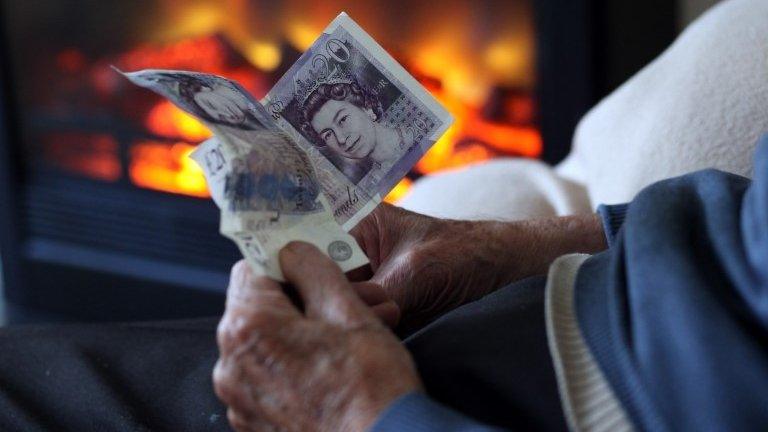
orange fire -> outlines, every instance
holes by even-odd
[[[138,186],[168,192],[178,193],[198,197],[210,197],[202,170],[189,156],[196,147],[184,142],[178,142],[170,146],[166,143],[151,141],[141,141],[133,144],[131,148],[131,163],[129,169],[129,175],[132,182]]]
[[[146,125],[149,131],[160,136],[176,138],[180,138],[190,143],[197,143],[209,138],[212,134],[204,125],[191,115],[183,111],[167,100],[163,100],[153,107],[149,112],[146,119]]]
[[[484,120],[480,114],[480,110],[463,103],[449,93],[426,83],[431,92],[454,116],[454,123],[416,165],[416,169],[419,173],[427,174],[450,168],[455,168],[486,160],[494,156],[493,150],[503,154],[508,154],[529,157],[537,157],[541,154],[543,146],[539,130],[532,126],[517,126],[501,124]],[[463,146],[459,146],[459,141],[463,138],[470,142]],[[482,145],[476,141],[483,141]]]
[[[410,189],[412,185],[412,181],[408,178],[403,178],[389,193],[384,199],[385,202],[393,204],[396,203],[406,195]]]
[[[393,49],[406,66],[454,116],[456,122],[413,168],[417,174],[427,174],[480,162],[499,156],[538,157],[542,151],[542,140],[534,119],[536,110],[531,90],[534,85],[532,27],[531,14],[524,2],[500,2],[491,13],[483,15],[482,22],[473,22],[472,1],[456,3],[435,22],[432,8],[411,7],[412,18],[393,32],[381,22],[374,10],[361,5],[349,5],[349,13],[389,48]],[[241,0],[206,0],[193,7],[186,2],[159,1],[158,21],[145,32],[152,41],[141,44],[108,61],[126,70],[157,68],[196,70],[221,75],[237,81],[257,97],[264,96],[274,78],[270,73],[286,66],[284,57],[288,44],[298,52],[306,50],[329,19],[341,10],[339,4],[317,5],[312,14],[292,9],[307,2],[287,2],[265,21],[257,14],[259,2],[245,2]],[[140,187],[198,197],[208,197],[202,170],[188,157],[195,145],[212,135],[205,126],[167,101],[158,99],[143,119],[145,130],[159,139],[135,142],[130,150],[128,171],[131,181]],[[114,94],[120,83],[102,60],[91,69],[91,82],[101,95]],[[495,86],[518,90],[517,95],[499,101],[503,120],[489,120],[482,109]],[[76,50],[66,49],[56,58],[61,71],[71,73],[83,69],[87,59]],[[406,177],[385,199],[395,203],[408,192],[413,182]],[[91,169],[93,177],[105,179],[120,175],[119,159],[115,158],[116,167]],[[474,34],[472,28],[496,23],[496,30]],[[435,23],[427,30],[412,23]]]

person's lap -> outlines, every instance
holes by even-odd
[[[547,342],[544,312],[544,276],[538,276],[513,284],[494,292],[479,300],[456,309],[405,340],[406,345],[414,357],[428,393],[437,400],[482,422],[519,430],[563,430],[567,428],[560,404],[556,380]]]
[[[11,327],[0,331],[0,430],[229,430],[224,407],[212,391],[211,372],[218,355],[215,339],[216,318],[195,320],[151,323],[69,326]],[[480,420],[501,426],[546,429],[565,429],[547,346],[543,310],[543,278],[533,278],[500,290],[478,301],[452,311],[404,341],[414,357],[428,392],[438,400]]]

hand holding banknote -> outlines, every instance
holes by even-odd
[[[277,280],[283,280],[277,257],[278,251],[290,241],[299,240],[312,243],[330,255],[346,271],[363,265],[368,261],[351,236],[344,232],[331,213],[331,208],[319,185],[314,167],[305,153],[296,143],[277,127],[261,105],[237,84],[224,78],[194,72],[148,70],[125,74],[132,82],[151,89],[168,98],[181,108],[196,116],[214,132],[216,138],[206,141],[191,155],[203,169],[213,198],[221,210],[220,232],[235,242],[244,256],[257,274],[265,274]]]
[[[228,407],[228,419],[236,431],[363,431],[369,429],[379,414],[396,398],[422,388],[412,357],[400,342],[375,316],[354,293],[353,288],[335,264],[311,244],[292,242],[279,253],[286,280],[296,288],[305,306],[305,311],[298,310],[284,293],[280,285],[265,277],[255,277],[248,267],[241,265],[233,269],[225,312],[217,333],[220,356],[213,373],[213,382],[217,395]]]
[[[189,72],[147,71],[126,74],[133,82],[160,93],[208,125],[216,137],[201,144],[191,157],[203,168],[213,199],[221,209],[220,231],[237,243],[249,266],[236,266],[228,293],[227,309],[217,332],[221,356],[213,375],[217,394],[227,404],[229,421],[237,430],[366,430],[390,402],[422,387],[410,355],[382,322],[394,328],[401,312],[374,280],[351,285],[342,272],[366,265],[368,259],[348,231],[362,221],[451,124],[450,115],[420,85],[354,22],[343,13],[332,23],[259,104],[237,84],[223,78]],[[388,273],[381,269],[398,260],[402,245],[425,236],[422,229],[407,234],[397,230],[427,227],[431,224],[365,223],[360,231],[379,236],[379,242],[363,241],[381,280],[389,284],[409,281],[397,276],[397,265]],[[305,309],[301,311],[294,306],[274,280],[286,281],[296,287]],[[372,220],[392,209],[387,207],[366,220]]]
[[[590,214],[566,217],[505,222],[493,221],[466,221],[439,219],[415,213],[383,203],[351,231],[370,260],[370,268],[352,273],[357,280],[368,280],[381,286],[390,298],[399,306],[402,317],[398,329],[404,334],[408,334],[457,307],[480,298],[508,284],[531,276],[544,274],[556,257],[576,251],[601,251],[605,246],[598,217]]]
[[[198,147],[192,156],[203,169],[214,201],[221,209],[221,233],[234,241],[256,274],[265,274],[276,280],[284,280],[276,257],[279,250],[291,241],[305,241],[313,244],[330,257],[346,272],[368,263],[366,256],[347,232],[372,211],[450,125],[452,119],[445,109],[411,76],[347,15],[342,13],[282,77],[261,104],[236,83],[221,77],[194,72],[154,70],[125,73],[126,77],[136,84],[159,93],[206,124],[216,136]]]
[[[520,278],[529,271],[525,266],[525,253],[519,253],[519,248],[510,247],[510,243],[515,241],[514,231],[504,234],[508,242],[500,241],[500,231],[508,229],[509,225],[492,222],[460,221],[439,219],[415,213],[383,203],[351,231],[369,258],[372,274],[356,273],[356,278],[367,279],[381,286],[387,294],[400,308],[402,316],[401,329],[406,333],[416,330],[437,317],[465,303],[475,300],[507,283]]]

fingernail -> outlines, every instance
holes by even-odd
[[[300,255],[308,253],[316,248],[311,244],[306,242],[298,241],[291,241],[283,248],[288,252],[293,254]]]

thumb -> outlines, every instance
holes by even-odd
[[[291,242],[282,249],[279,254],[279,261],[286,281],[294,285],[302,298],[307,316],[311,318],[317,318],[347,326],[354,326],[378,323],[377,319],[370,309],[359,298],[337,264],[311,244],[303,242]]]

